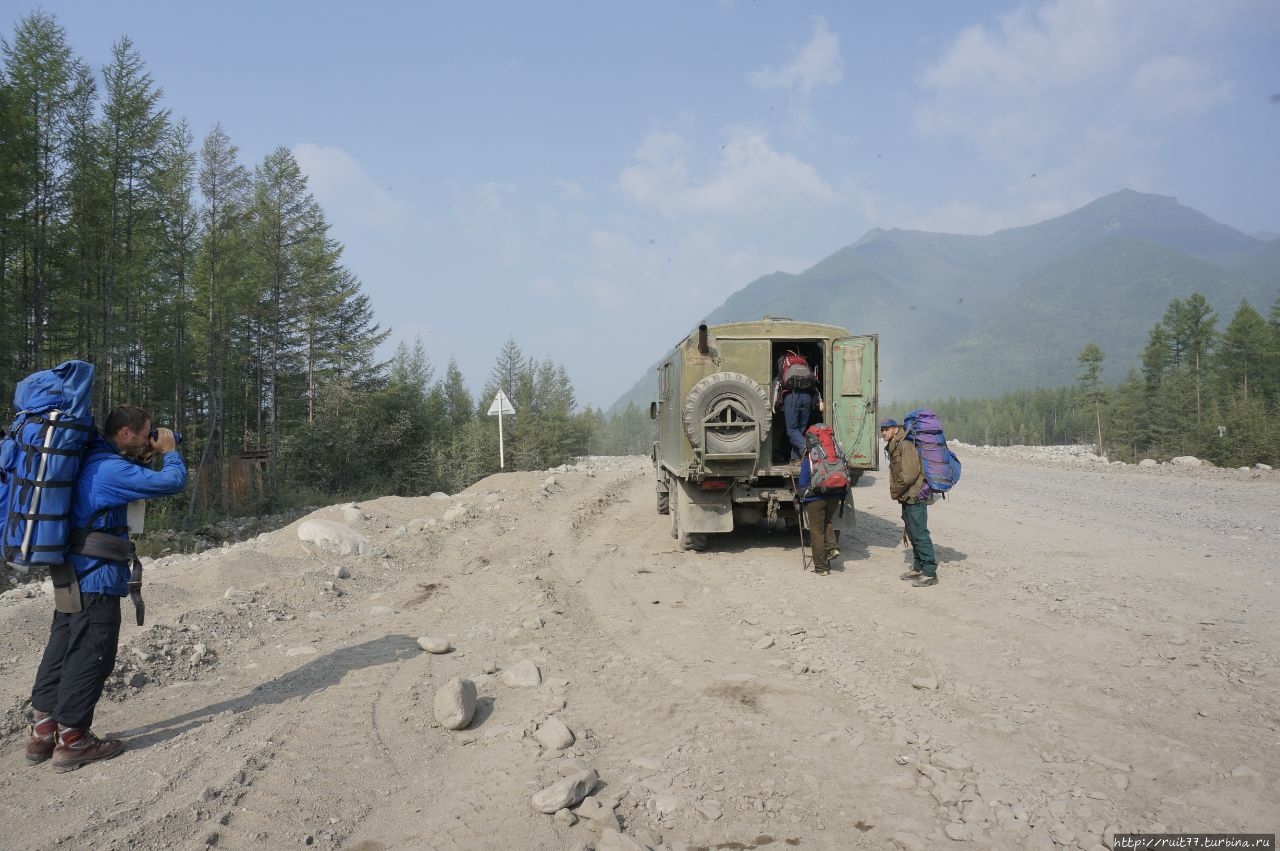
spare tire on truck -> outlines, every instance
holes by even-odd
[[[720,372],[706,377],[692,387],[683,404],[682,419],[685,433],[692,445],[712,454],[755,453],[769,431],[771,420],[767,393],[757,382],[744,374],[733,372]],[[707,446],[702,446],[703,438],[703,423],[713,423],[717,427],[705,429]]]

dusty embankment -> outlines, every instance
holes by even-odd
[[[215,552],[161,559],[148,570],[148,628],[125,627],[117,672],[99,709],[97,730],[127,736],[132,748],[118,759],[62,775],[22,762],[20,720],[52,606],[46,595],[0,600],[0,846],[18,848],[574,848],[1098,848],[1113,830],[1274,831],[1280,818],[1280,629],[1276,628],[1280,479],[1272,472],[1107,466],[963,446],[965,482],[930,514],[942,562],[938,587],[917,590],[896,579],[904,564],[899,521],[882,476],[865,476],[842,539],[843,556],[828,578],[803,573],[795,539],[760,530],[712,540],[706,553],[679,552],[654,507],[652,473],[644,459],[588,459],[564,471],[493,476],[452,499],[385,498],[312,516],[346,524],[368,540],[365,554],[339,555],[298,539],[301,523]],[[436,722],[436,694],[452,677],[472,680],[477,697],[469,726],[454,732]],[[584,771],[598,776],[591,800],[553,816],[534,810],[536,794]],[[446,639],[452,652],[424,653],[418,638]],[[534,663],[539,684],[517,676]]]

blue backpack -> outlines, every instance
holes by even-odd
[[[926,483],[918,497],[922,500],[928,500],[934,493],[944,494],[957,484],[961,475],[961,462],[948,447],[939,418],[931,409],[917,409],[908,413],[902,423],[907,437],[916,447],[919,453]]]
[[[51,369],[36,372],[17,384],[14,395],[15,420],[0,442],[0,515],[5,519],[0,543],[5,561],[24,566],[62,564],[66,559],[70,536],[69,519],[74,483],[80,469],[84,449],[94,431],[91,409],[94,367],[84,361],[69,360]]]

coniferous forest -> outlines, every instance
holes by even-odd
[[[993,399],[949,399],[909,404],[900,407],[933,407],[943,419],[949,436],[971,443],[991,445],[1093,443],[1113,460],[1134,461],[1146,457],[1163,459],[1190,454],[1222,466],[1249,466],[1260,463],[1280,465],[1280,299],[1272,305],[1266,318],[1247,302],[1241,303],[1225,326],[1208,301],[1199,293],[1170,302],[1161,321],[1150,330],[1140,365],[1131,369],[1126,380],[1112,389],[1098,381],[1105,353],[1091,343],[1078,354],[1079,380],[1075,387],[1018,391]]]
[[[592,437],[607,444],[597,410],[578,410],[570,380],[561,365],[528,357],[512,339],[498,352],[488,385],[473,399],[455,362],[438,372],[420,344],[401,344],[388,363],[376,354],[390,332],[375,323],[373,311],[290,150],[281,146],[257,163],[244,162],[232,138],[219,126],[200,137],[165,105],[162,90],[127,37],[114,43],[107,66],[94,70],[74,54],[57,19],[39,10],[21,19],[0,46],[0,382],[6,405],[16,380],[74,357],[97,367],[95,409],[99,415],[126,400],[147,407],[157,423],[181,431],[193,480],[182,507],[187,516],[214,517],[367,494],[456,491],[498,470],[497,420],[486,415],[488,402],[501,386],[521,413],[505,426],[507,469],[546,469],[588,452]],[[645,446],[602,446],[633,452]]]

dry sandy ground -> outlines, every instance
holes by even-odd
[[[1280,824],[1279,473],[1078,465],[969,449],[963,485],[929,514],[942,562],[940,586],[916,590],[901,581],[900,521],[882,475],[864,477],[838,566],[828,578],[804,572],[793,536],[759,530],[713,540],[705,553],[679,552],[655,506],[652,472],[644,459],[589,459],[560,472],[495,475],[450,500],[386,498],[361,504],[372,553],[341,558],[299,541],[296,525],[208,554],[165,558],[148,569],[148,628],[124,627],[119,666],[96,718],[98,732],[125,735],[131,749],[116,760],[64,774],[23,763],[21,717],[52,607],[48,596],[0,601],[0,846],[8,848],[342,848],[347,849],[790,848],[1099,848],[1110,830],[1275,831]],[[583,764],[599,772],[597,818],[569,822],[533,811],[530,796]],[[438,686],[458,675],[475,680],[480,704],[471,726],[454,733],[435,724],[431,704]],[[567,752],[546,752],[531,734],[553,714],[577,735]],[[542,669],[541,687],[507,687],[499,672],[528,657]],[[421,652],[417,637],[446,636],[457,649],[443,656]],[[317,514],[342,520],[341,505]]]

